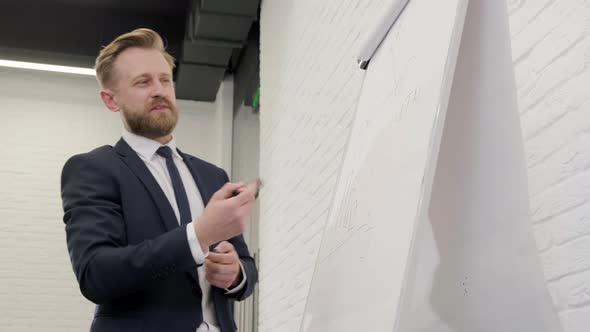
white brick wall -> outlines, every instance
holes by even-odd
[[[0,331],[87,331],[92,317],[94,305],[83,298],[79,291],[67,254],[60,196],[60,175],[63,164],[70,156],[106,144],[115,144],[122,131],[118,115],[108,112],[98,97],[98,88],[94,78],[0,68],[0,130],[3,138],[0,153]],[[181,119],[176,134],[180,148],[218,164],[222,161],[222,148],[216,133],[222,122],[216,114],[222,111],[216,104],[180,101]]]
[[[266,185],[261,195],[260,238],[260,298],[259,331],[298,331],[321,237],[323,227],[331,204],[345,145],[361,88],[363,73],[356,67],[355,56],[360,40],[361,29],[369,19],[377,16],[385,0],[298,0],[263,1],[261,17],[261,74],[260,173]]]
[[[260,331],[298,331],[321,238],[321,234],[333,196],[344,147],[361,87],[362,75],[353,63],[361,29],[366,26],[366,20],[382,8],[383,0],[274,0],[263,2],[261,26],[261,148],[260,173],[266,183],[261,200],[260,243],[261,255],[260,314]],[[590,72],[586,69],[590,56],[590,2],[582,0],[509,0],[515,70],[530,182],[531,217],[549,288],[566,331],[584,332],[590,325],[590,159],[590,115],[588,111]]]
[[[565,331],[588,331],[590,324],[590,113],[590,69],[590,2],[582,0],[509,0],[514,60],[521,118],[527,156],[532,221],[549,289],[560,315]]]

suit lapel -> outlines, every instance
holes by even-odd
[[[190,172],[195,181],[202,198],[205,207],[208,203],[215,190],[214,184],[212,183],[208,173],[206,169],[205,169],[196,162],[196,158],[185,154],[177,149],[177,150],[182,157]]]
[[[133,149],[121,138],[114,148],[121,157],[121,158],[138,177],[150,194],[160,213],[165,226],[168,231],[177,228],[179,225],[173,209],[164,193],[157,182],[144,163]]]

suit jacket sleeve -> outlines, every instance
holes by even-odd
[[[245,284],[241,291],[233,294],[226,294],[225,296],[236,300],[241,301],[250,296],[253,292],[258,279],[258,275],[254,259],[250,254],[248,248],[242,235],[240,235],[229,240],[229,242],[233,245],[237,252],[247,277]],[[222,185],[230,181],[225,170],[220,169],[222,180]]]
[[[89,154],[75,156],[68,160],[63,169],[61,182],[67,245],[73,268],[83,295],[93,303],[103,303],[144,289],[156,280],[164,279],[171,273],[190,270],[196,268],[196,263],[193,258],[187,240],[186,225],[139,244],[129,245],[126,239],[125,225],[122,213],[120,192],[114,171],[105,161]]]

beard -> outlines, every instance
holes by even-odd
[[[174,129],[178,120],[178,113],[175,106],[165,98],[156,98],[150,103],[145,105],[142,110],[132,110],[122,106],[122,114],[131,132],[137,135],[153,139],[163,137],[169,135]],[[157,104],[165,105],[170,111],[158,112],[153,112],[152,110]]]

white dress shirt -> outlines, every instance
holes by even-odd
[[[173,209],[179,223],[180,223],[179,210],[177,205],[173,187],[171,181],[166,164],[166,159],[155,152],[163,145],[156,141],[124,131],[123,138],[126,142],[138,155],[143,161],[153,176],[168,199]],[[194,229],[193,222],[187,223],[187,240],[193,257],[196,263],[201,265],[198,269],[199,282],[202,294],[203,323],[198,327],[197,332],[202,332],[206,331],[215,332],[219,331],[213,303],[210,298],[210,290],[211,286],[205,277],[204,261],[210,251],[203,252]],[[204,209],[203,201],[195,181],[187,166],[176,149],[175,141],[173,137],[172,140],[165,145],[171,148],[173,152],[173,160],[179,172],[188,198],[192,219],[195,220],[200,216]],[[240,262],[243,278],[240,284],[236,287],[230,290],[226,290],[226,294],[236,293],[244,287],[246,279],[246,275],[243,267]]]

